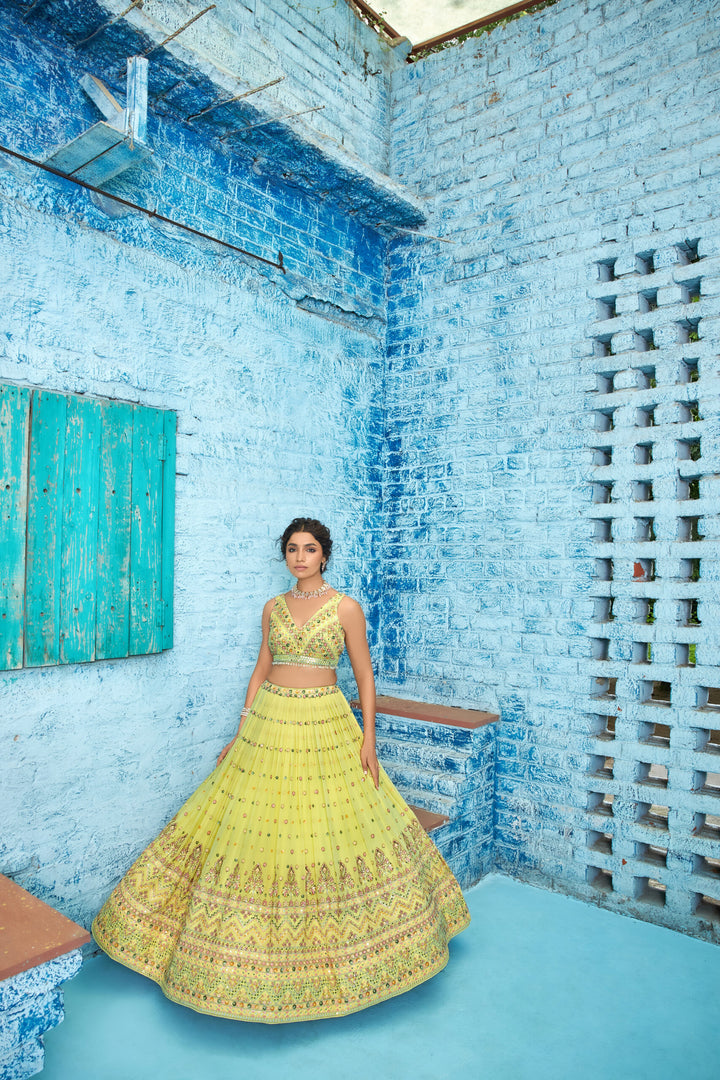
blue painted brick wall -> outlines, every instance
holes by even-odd
[[[1,285],[4,304],[0,377],[55,389],[126,398],[179,411],[175,648],[165,656],[4,676],[2,756],[11,766],[3,794],[16,825],[2,840],[2,869],[82,923],[87,921],[118,876],[210,766],[234,724],[257,646],[260,603],[286,583],[271,542],[293,513],[324,516],[341,539],[332,580],[368,606],[380,687],[386,693],[498,709],[502,717],[493,768],[482,775],[483,804],[493,783],[495,824],[459,813],[440,842],[465,879],[491,866],[690,932],[714,936],[711,901],[720,895],[706,859],[717,858],[711,745],[697,742],[716,723],[699,690],[720,686],[711,629],[716,600],[717,492],[703,462],[704,573],[697,594],[706,612],[695,671],[677,675],[674,650],[676,583],[658,579],[657,660],[682,690],[669,712],[667,864],[660,870],[645,858],[646,826],[636,820],[648,792],[638,777],[647,704],[632,659],[632,538],[623,535],[617,627],[607,633],[597,613],[610,593],[597,540],[597,411],[613,394],[598,385],[598,338],[610,335],[622,404],[617,431],[631,439],[632,377],[641,368],[636,255],[658,252],[658,435],[663,455],[675,446],[669,415],[687,408],[689,389],[673,392],[680,356],[667,335],[682,304],[677,246],[698,237],[703,279],[699,355],[704,454],[717,436],[718,156],[718,1],[566,0],[408,66],[344,5],[272,3],[224,5],[151,61],[150,163],[112,183],[114,190],[263,255],[286,255],[287,276],[189,239],[4,159],[0,173]],[[7,61],[0,75],[1,139],[32,155],[47,153],[98,118],[76,83],[88,68],[118,87],[117,65],[187,18],[180,2],[136,13],[81,53],[72,42],[122,4],[90,0],[24,21],[14,0],[0,14]],[[238,125],[321,103],[324,110],[225,144],[216,112],[195,125],[184,118],[211,102],[277,74],[287,77],[271,94],[228,110]],[[599,325],[598,263],[617,258],[617,323]],[[603,776],[603,715],[615,716],[613,781]],[[418,228],[427,215],[427,232],[453,241],[445,245],[388,230],[382,222]],[[656,874],[667,903],[643,900],[638,883]],[[612,826],[592,804],[598,792],[617,798]],[[601,673],[618,680],[613,700],[598,700]],[[590,845],[612,831],[612,854]],[[623,520],[633,518],[631,488],[625,488]]]
[[[308,512],[327,521],[338,540],[330,579],[368,608],[373,643],[377,638],[380,541],[378,520],[382,415],[385,239],[339,206],[277,176],[276,161],[263,169],[222,150],[206,129],[192,130],[168,106],[162,114],[151,106],[149,137],[154,153],[148,167],[130,171],[111,186],[130,198],[273,258],[278,247],[285,251],[288,274],[281,274],[113,206],[69,184],[0,155],[0,285],[4,311],[0,349],[0,378],[58,390],[132,400],[178,411],[175,646],[165,655],[0,675],[2,791],[0,859],[4,872],[85,926],[127,866],[213,765],[218,751],[234,731],[259,644],[261,604],[287,582],[273,542],[294,515]],[[48,21],[20,19],[20,5],[4,5],[0,18],[7,62],[0,76],[1,142],[39,158],[98,119],[76,81],[85,69],[105,76],[109,55],[98,69],[69,40],[98,15],[92,4],[76,8],[69,28],[48,8]],[[220,89],[199,71],[193,102],[203,104]],[[184,79],[197,58],[181,56],[154,65],[176,64]],[[275,132],[280,157],[290,145],[288,133]],[[296,10],[284,20],[288,36],[300,17]],[[348,9],[344,14],[346,37],[357,19]],[[340,677],[348,690],[352,681],[346,661]],[[372,81],[368,78],[367,104],[372,126]],[[304,78],[318,79],[312,63]]]
[[[699,856],[719,855],[718,841],[693,834],[693,812],[718,814],[718,797],[697,794],[692,770],[709,769],[708,755],[695,752],[692,732],[712,722],[698,711],[692,685],[718,686],[715,524],[708,525],[698,595],[705,600],[714,648],[698,655],[703,668],[679,674],[672,653],[672,679],[689,687],[672,711],[670,821],[668,834],[644,830],[635,821],[642,801],[661,802],[661,795],[635,784],[639,761],[660,761],[638,743],[637,671],[616,631],[607,666],[593,658],[600,629],[587,597],[609,595],[610,582],[597,583],[591,517],[596,370],[647,365],[658,353],[597,359],[592,338],[598,331],[598,260],[618,256],[618,271],[636,280],[635,254],[649,250],[676,255],[658,267],[663,290],[679,277],[677,243],[701,237],[704,300],[700,362],[707,451],[717,429],[717,336],[718,150],[719,3],[563,1],[393,73],[392,167],[396,176],[428,200],[428,230],[453,244],[402,238],[390,250],[384,503],[385,553],[392,588],[383,617],[383,691],[392,694],[497,709],[503,714],[497,743],[495,855],[499,869],[711,938],[715,932],[694,908],[700,894],[720,898],[717,881],[694,870]],[[658,386],[683,401],[691,391],[673,389],[679,346],[659,344]],[[586,808],[591,788],[615,793],[618,820],[599,819]],[[668,597],[663,632],[674,640],[677,585],[666,577],[650,595]],[[591,697],[603,670],[619,680],[616,701],[605,709]],[[601,712],[618,712],[618,737],[607,749],[594,737]],[[640,899],[641,878],[656,876],[666,888],[664,908]],[[649,835],[669,852],[661,870],[640,856]],[[631,595],[632,541],[628,538],[616,569]],[[616,780],[592,777],[602,753],[615,756]],[[676,435],[670,427],[657,434],[659,455],[674,459]],[[612,855],[590,850],[598,831],[614,832]],[[597,867],[613,873],[613,892],[606,892]],[[669,667],[653,666],[646,678],[669,679]],[[672,328],[674,317],[657,311],[657,322]],[[702,522],[718,519],[715,497]],[[634,709],[633,724],[623,728],[625,711]],[[626,616],[623,635],[634,633]],[[616,350],[629,347],[619,334]]]

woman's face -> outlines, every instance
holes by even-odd
[[[293,576],[297,578],[299,582],[310,579],[321,573],[321,566],[324,557],[321,545],[311,533],[299,532],[292,534],[287,543],[285,557],[288,568]]]

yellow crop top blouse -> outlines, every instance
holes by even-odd
[[[338,606],[344,594],[338,593],[325,602],[301,627],[296,624],[291,614],[283,594],[276,597],[271,611],[268,641],[274,664],[335,669],[345,646],[345,635],[338,616]]]

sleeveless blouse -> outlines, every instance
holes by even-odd
[[[291,614],[283,593],[276,597],[270,616],[268,643],[275,664],[331,669],[335,669],[345,646],[345,635],[338,616],[338,606],[344,594],[338,593],[327,601],[300,627],[296,624]]]

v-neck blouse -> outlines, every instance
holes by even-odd
[[[275,664],[335,669],[345,646],[345,635],[338,616],[338,606],[344,594],[337,593],[322,605],[301,627],[293,619],[283,593],[276,597],[271,611],[268,644]]]

